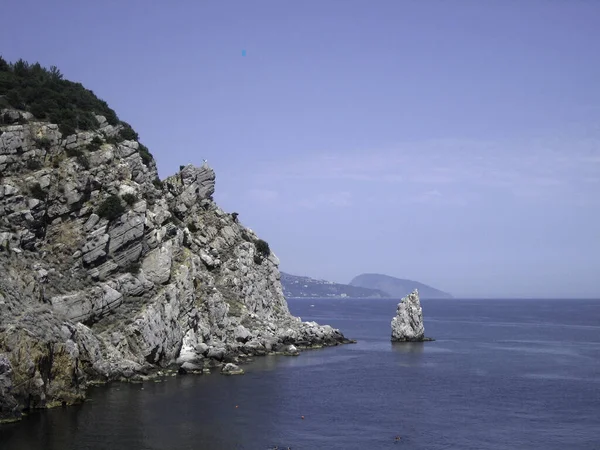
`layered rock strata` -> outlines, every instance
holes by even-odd
[[[99,116],[100,129],[63,136],[56,125],[37,121],[28,113],[4,110],[5,117],[14,117],[19,124],[0,126],[0,420],[18,418],[23,410],[69,404],[82,400],[90,382],[140,379],[168,367],[182,367],[184,372],[225,368],[223,373],[238,373],[232,364],[242,362],[244,358],[276,352],[296,354],[297,349],[334,345],[348,342],[338,330],[312,322],[304,322],[290,314],[281,287],[277,256],[257,251],[258,237],[234,216],[223,211],[214,202],[215,174],[209,166],[185,166],[176,174],[160,182],[153,159],[138,142],[118,139],[120,129]]]

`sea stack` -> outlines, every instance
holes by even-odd
[[[392,342],[418,342],[432,340],[424,337],[423,315],[417,288],[412,293],[402,299],[397,307],[397,312],[391,323],[392,330],[392,334],[391,338]]]

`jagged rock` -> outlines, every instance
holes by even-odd
[[[180,367],[178,370],[179,375],[180,374],[185,374],[198,372],[202,372],[203,368],[203,366],[189,362],[184,362]]]
[[[300,352],[299,351],[294,345],[288,345],[284,353],[287,356],[298,356]]]
[[[424,335],[423,315],[418,292],[416,288],[412,293],[402,299],[397,307],[397,312],[391,323],[392,331],[392,336],[391,340],[395,342],[415,342],[427,340]]]
[[[135,380],[175,363],[185,371],[198,372],[225,364],[223,373],[238,373],[237,359],[274,352],[297,354],[298,349],[350,342],[336,329],[302,321],[290,314],[281,288],[277,257],[272,253],[258,264],[254,261],[256,235],[214,204],[215,172],[207,165],[186,167],[160,184],[154,162],[140,156],[140,145],[134,141],[114,142],[122,125],[111,126],[99,115],[100,129],[62,136],[55,125],[39,122],[21,125],[0,126],[0,249],[0,420],[15,417],[25,408],[39,408],[83,400],[88,382],[126,379]],[[134,194],[137,200],[116,217],[100,217],[99,207],[109,196]],[[89,169],[83,168],[76,157],[66,155],[65,146],[74,154],[88,155]],[[104,141],[91,153],[86,148],[95,136]],[[28,161],[35,156],[43,166],[31,171]],[[35,142],[47,137],[43,150]]]
[[[253,337],[251,332],[243,326],[239,325],[240,326],[236,327],[235,334],[235,340],[238,342],[244,343],[251,339]]]
[[[226,375],[239,375],[244,374],[244,370],[242,369],[238,366],[232,363],[228,363],[223,366],[223,367],[221,371],[221,374]]]

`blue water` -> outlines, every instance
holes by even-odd
[[[174,377],[163,383],[148,382],[141,385],[115,384],[90,390],[91,401],[79,406],[36,413],[20,423],[0,427],[1,450],[136,449],[267,449],[276,447],[298,449],[600,449],[600,301],[585,300],[423,300],[426,334],[438,340],[421,344],[393,344],[389,340],[391,318],[395,312],[396,300],[302,300],[289,300],[290,310],[304,319],[338,326],[348,337],[359,339],[357,344],[306,352],[298,357],[258,357],[240,377],[226,377],[218,375]]]

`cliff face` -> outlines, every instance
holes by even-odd
[[[282,292],[277,256],[257,248],[258,236],[212,202],[216,176],[210,166],[188,166],[160,183],[152,156],[136,141],[121,140],[118,126],[109,125],[104,117],[98,116],[99,129],[63,136],[56,125],[36,121],[32,114],[10,110],[3,110],[4,125],[0,124],[0,419],[17,418],[22,410],[76,402],[83,399],[88,382],[138,378],[175,363],[202,370],[256,355],[286,351],[291,344],[302,348],[347,342],[337,329],[304,322],[290,314]]]

